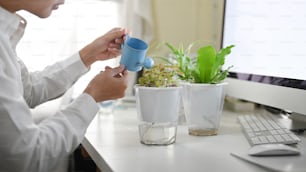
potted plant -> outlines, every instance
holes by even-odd
[[[145,144],[154,145],[168,145],[174,143],[176,139],[176,131],[177,127],[178,113],[180,94],[180,88],[178,83],[178,79],[176,76],[178,69],[175,65],[169,65],[161,63],[152,67],[151,69],[144,69],[141,77],[139,78],[138,83],[135,87],[136,95],[136,105],[139,122],[139,134],[141,143]]]
[[[188,127],[189,134],[194,135],[213,135],[217,134],[222,113],[224,100],[224,95],[223,86],[227,84],[222,81],[227,77],[230,67],[224,70],[222,68],[225,62],[225,57],[231,53],[231,49],[235,46],[231,45],[224,48],[217,52],[214,47],[210,45],[201,47],[197,50],[197,54],[192,58],[190,54],[192,43],[186,50],[181,47],[177,48],[167,42],[166,45],[171,51],[175,58],[171,60],[164,59],[173,64],[177,64],[180,70],[180,79],[184,81],[181,84],[183,88],[182,95],[184,110]]]

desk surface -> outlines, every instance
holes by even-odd
[[[236,120],[237,114],[232,112],[224,111],[221,122],[219,134],[215,136],[192,136],[188,134],[188,130],[186,125],[178,125],[176,143],[166,146],[149,146],[141,144],[139,140],[137,121],[137,114],[135,108],[132,106],[121,108],[115,110],[114,114],[110,115],[97,115],[89,127],[82,143],[97,165],[103,172],[111,171],[118,172],[182,172],[191,171],[189,172],[205,171],[222,172],[220,171],[235,172],[239,171],[248,172],[259,172],[267,170],[258,166],[254,165],[233,157],[230,153],[236,152],[246,151],[251,147],[242,133],[239,125]]]

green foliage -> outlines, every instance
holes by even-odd
[[[222,66],[224,65],[226,56],[231,53],[231,48],[235,47],[232,45],[222,49],[217,53],[213,46],[207,46],[199,48],[197,54],[197,62],[194,67],[192,74],[193,72],[194,82],[197,83],[210,83],[214,84],[222,82],[227,76],[228,72],[231,67],[227,68],[226,70],[222,70]]]
[[[177,75],[178,76],[180,80],[184,80],[186,81],[192,78],[192,70],[194,61],[192,61],[192,59],[189,55],[193,44],[190,44],[185,50],[184,47],[182,45],[177,48],[170,44],[171,43],[166,42],[165,44],[171,51],[171,55],[168,57],[157,57],[165,61],[166,63],[177,66],[179,70],[176,72],[178,72]]]
[[[222,70],[222,66],[224,65],[226,56],[231,53],[231,49],[235,45],[231,45],[227,47],[222,49],[217,53],[214,47],[210,45],[206,46],[200,47],[197,52],[197,56],[195,58],[191,58],[190,53],[191,49],[194,44],[191,44],[185,49],[181,46],[177,48],[169,43],[164,44],[170,49],[172,54],[174,57],[174,62],[165,57],[161,58],[173,65],[177,65],[180,71],[178,73],[179,78],[182,80],[195,83],[209,83],[214,84],[222,82],[227,76],[228,72],[231,67],[227,68],[226,70]]]
[[[152,67],[151,69],[144,69],[144,70],[141,77],[138,79],[138,83],[140,86],[155,87],[173,87],[178,86],[178,81],[177,74],[178,70],[177,66],[174,65],[164,64],[161,63]]]

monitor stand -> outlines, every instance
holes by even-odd
[[[302,134],[306,129],[306,123],[305,118],[306,118],[304,114],[303,116],[299,114],[300,115],[294,114],[286,114],[282,113],[282,114],[277,115],[280,123],[282,123],[285,127],[294,132],[298,134]]]
[[[303,133],[306,129],[306,115],[304,115],[292,112],[289,112],[275,108],[267,106],[264,106],[265,109],[277,117],[278,121],[284,125],[285,127],[294,132],[299,133]]]
[[[301,114],[295,113],[291,113],[289,116],[289,117],[292,121],[291,128],[289,129],[293,130],[291,131],[302,132],[306,130],[306,116]]]

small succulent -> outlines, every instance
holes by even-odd
[[[179,80],[177,76],[177,74],[179,70],[177,66],[173,65],[160,63],[154,66],[150,69],[144,69],[144,70],[141,77],[138,80],[138,85],[142,86],[153,87],[173,87],[178,86],[179,82]]]

